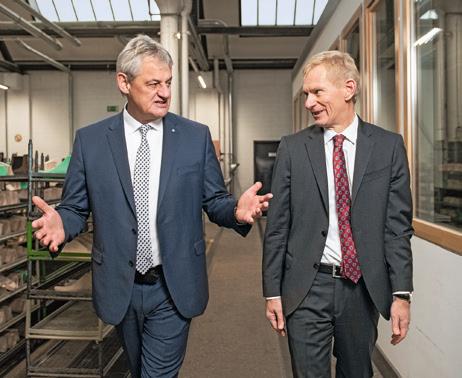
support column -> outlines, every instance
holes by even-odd
[[[191,12],[192,6],[192,0],[183,0],[183,8],[181,14],[181,92],[181,115],[184,117],[189,118],[189,60],[188,62],[189,55],[188,20]]]
[[[157,4],[159,8],[161,16],[160,29],[160,42],[169,52],[172,58],[173,62],[172,72],[173,78],[171,89],[172,98],[170,110],[175,113],[179,114],[181,105],[180,100],[180,86],[179,63],[179,41],[178,37],[182,35],[179,32],[179,17],[182,7],[182,0],[157,0]]]

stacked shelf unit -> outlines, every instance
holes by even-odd
[[[91,290],[71,291],[55,291],[55,285],[64,285],[90,271],[91,253],[65,250],[57,257],[51,257],[48,249],[42,248],[33,237],[32,221],[41,215],[34,211],[31,199],[33,195],[40,195],[42,188],[50,183],[59,183],[64,181],[65,174],[42,173],[33,171],[32,150],[32,142],[29,141],[29,157],[27,177],[18,178],[28,183],[28,200],[26,205],[22,205],[27,211],[27,224],[25,232],[27,241],[27,257],[17,263],[27,265],[27,283],[21,290],[27,292],[26,312],[21,315],[24,320],[24,337],[17,348],[25,347],[27,377],[84,377],[89,378],[105,376],[111,367],[121,354],[122,350],[113,326],[106,325],[95,314],[91,301]]]

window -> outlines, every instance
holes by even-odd
[[[149,21],[160,20],[160,12],[155,0],[58,0],[34,0],[29,3],[49,20],[55,22],[70,22],[81,21],[85,22],[92,21]]]
[[[241,26],[275,26],[316,25],[326,6],[328,0],[240,0],[241,20]]]
[[[433,232],[427,227],[428,238],[434,241],[434,236],[439,237],[439,244],[462,253],[462,41],[462,3],[449,0],[432,1],[428,0],[415,1],[412,16],[414,28],[412,46],[415,77],[414,82],[415,124],[414,128],[415,152],[414,164],[415,180],[415,213],[416,217],[438,227]],[[442,233],[441,229],[446,229],[450,233]],[[415,231],[420,230],[419,225]]]
[[[394,0],[382,0],[375,3],[372,10],[369,14],[372,38],[372,66],[371,68],[373,81],[369,84],[372,89],[371,103],[372,109],[372,122],[383,128],[393,131],[397,131],[397,109],[396,105],[397,99],[397,95],[395,83],[395,77],[397,74],[395,63],[395,29],[394,6]]]

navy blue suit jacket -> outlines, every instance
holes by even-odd
[[[94,223],[94,237],[92,253],[93,288],[93,302],[97,313],[107,324],[119,324],[128,308],[134,283],[137,237],[137,221],[124,132],[123,114],[119,114],[78,130],[75,139],[72,156],[64,186],[62,202],[57,209],[63,221],[67,243],[81,232],[91,210]],[[173,301],[181,314],[188,319],[204,312],[208,299],[208,288],[202,220],[202,208],[211,220],[221,226],[232,228],[244,236],[251,227],[237,225],[234,216],[235,200],[226,190],[209,131],[207,127],[168,112],[163,121],[163,145],[159,191],[157,218],[156,222],[165,279]]]

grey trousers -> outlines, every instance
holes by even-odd
[[[331,354],[333,341],[333,353],[337,359],[336,370],[336,378],[368,378],[373,376],[371,357],[377,337],[377,325],[379,315],[369,295],[362,279],[356,285],[349,280],[336,278],[327,273],[318,273],[308,294],[296,310],[287,317],[287,328],[293,373],[295,378],[331,378]]]

